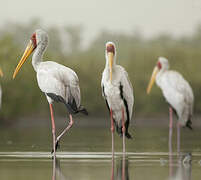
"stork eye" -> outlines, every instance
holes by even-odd
[[[162,67],[162,66],[160,62],[157,62],[157,66],[160,70]]]
[[[31,39],[33,43],[35,48],[36,48],[37,45],[36,34],[35,32],[31,37]]]

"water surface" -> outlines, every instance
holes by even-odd
[[[111,141],[110,128],[106,126],[80,126],[77,123],[72,129],[60,142],[61,146],[57,153],[57,161],[54,162],[50,153],[52,141],[51,128],[50,123],[43,126],[25,126],[1,128],[0,133],[1,140],[0,143],[0,179],[10,180],[14,180],[18,179],[23,180],[42,179],[40,180],[52,179],[55,175],[57,180],[61,179],[72,180],[100,180],[104,179],[125,180],[148,180],[168,180],[172,179],[179,180],[201,179],[201,129],[198,125],[193,131],[186,129],[181,129],[181,153],[178,157],[176,146],[176,129],[174,129],[171,158],[170,160],[168,145],[168,127],[164,126],[132,126],[130,131],[133,136],[133,140],[127,140],[126,145],[127,153],[124,159],[122,153],[122,139],[117,135],[115,135],[115,158],[112,162],[111,153]],[[183,163],[186,153],[192,153],[192,163]],[[57,133],[62,130],[63,126],[57,125]]]

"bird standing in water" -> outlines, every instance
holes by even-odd
[[[194,97],[192,89],[189,84],[183,77],[181,74],[175,71],[169,70],[169,63],[167,59],[163,57],[159,57],[158,60],[157,64],[154,69],[147,89],[147,93],[149,94],[151,90],[152,86],[156,79],[156,84],[161,88],[163,95],[170,106],[169,111],[170,116],[169,129],[169,146],[171,145],[172,131],[172,124],[173,126],[172,117],[172,109],[176,113],[178,117],[177,128],[177,149],[179,153],[180,149],[180,125],[184,127],[185,126],[191,129],[193,112]]]
[[[132,117],[133,105],[134,101],[133,90],[132,85],[130,81],[127,73],[123,67],[119,65],[116,64],[116,51],[115,44],[112,42],[107,42],[106,45],[105,55],[106,59],[106,63],[105,68],[102,75],[102,80],[101,84],[102,88],[102,94],[106,102],[106,104],[110,112],[111,123],[112,141],[112,155],[114,155],[114,125],[115,123],[117,133],[121,136],[123,136],[123,152],[125,155],[125,135],[128,139],[132,138],[128,131],[130,121]]]
[[[46,48],[48,44],[48,36],[46,32],[38,28],[32,35],[29,43],[22,57],[17,66],[13,75],[13,79],[15,78],[18,72],[31,53],[34,52],[32,59],[32,63],[33,67],[36,72],[38,85],[41,91],[45,93],[50,109],[52,125],[53,143],[53,154],[56,159],[56,150],[59,144],[59,141],[64,134],[71,128],[73,124],[73,120],[72,115],[81,112],[87,115],[88,114],[85,108],[81,104],[81,98],[78,78],[75,72],[71,69],[55,62],[51,61],[42,61],[43,55]],[[59,102],[63,103],[66,107],[69,114],[70,120],[69,124],[67,126],[60,135],[56,139],[55,130],[55,122],[53,112],[53,102]]]

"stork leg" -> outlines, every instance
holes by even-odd
[[[53,161],[53,165],[52,176],[52,180],[56,180],[56,158],[54,158]]]
[[[177,122],[177,150],[178,156],[180,153],[180,124],[181,123]]]
[[[112,161],[111,174],[111,180],[114,180],[114,157],[112,155]]]
[[[172,109],[173,108],[169,107],[169,150],[172,149],[172,136],[173,122],[172,113]]]
[[[72,115],[70,113],[69,118],[70,116],[70,121],[68,125],[56,139],[55,150],[56,148],[56,151],[59,146],[59,142],[61,138],[72,126],[74,122],[73,121]]]
[[[122,164],[122,180],[125,180],[125,155],[123,153]]]
[[[111,108],[110,110],[110,114],[111,124],[111,128],[112,142],[112,161],[114,157],[114,126],[113,113]]]
[[[55,147],[56,142],[55,139],[56,141],[55,130],[55,123],[53,111],[53,107],[52,104],[49,104],[51,116],[52,127],[53,141],[53,157],[55,162],[56,156],[56,148],[55,150],[56,145]]]
[[[124,111],[124,107],[122,107],[122,126],[123,140],[123,155],[125,155],[125,124]]]
[[[172,130],[173,124],[172,113],[172,109],[173,108],[169,107],[169,177],[172,178]]]

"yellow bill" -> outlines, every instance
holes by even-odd
[[[112,81],[112,68],[113,64],[114,54],[110,52],[108,52],[109,68],[110,70],[110,81]]]
[[[156,76],[159,70],[157,66],[156,66],[153,71],[152,74],[152,75],[147,88],[147,94],[149,94],[154,83],[156,78]]]
[[[0,69],[0,77],[3,77],[3,72],[1,68]]]
[[[26,48],[24,53],[15,70],[13,75],[13,79],[14,79],[22,66],[33,51],[35,48],[32,42],[33,41],[30,41]]]

